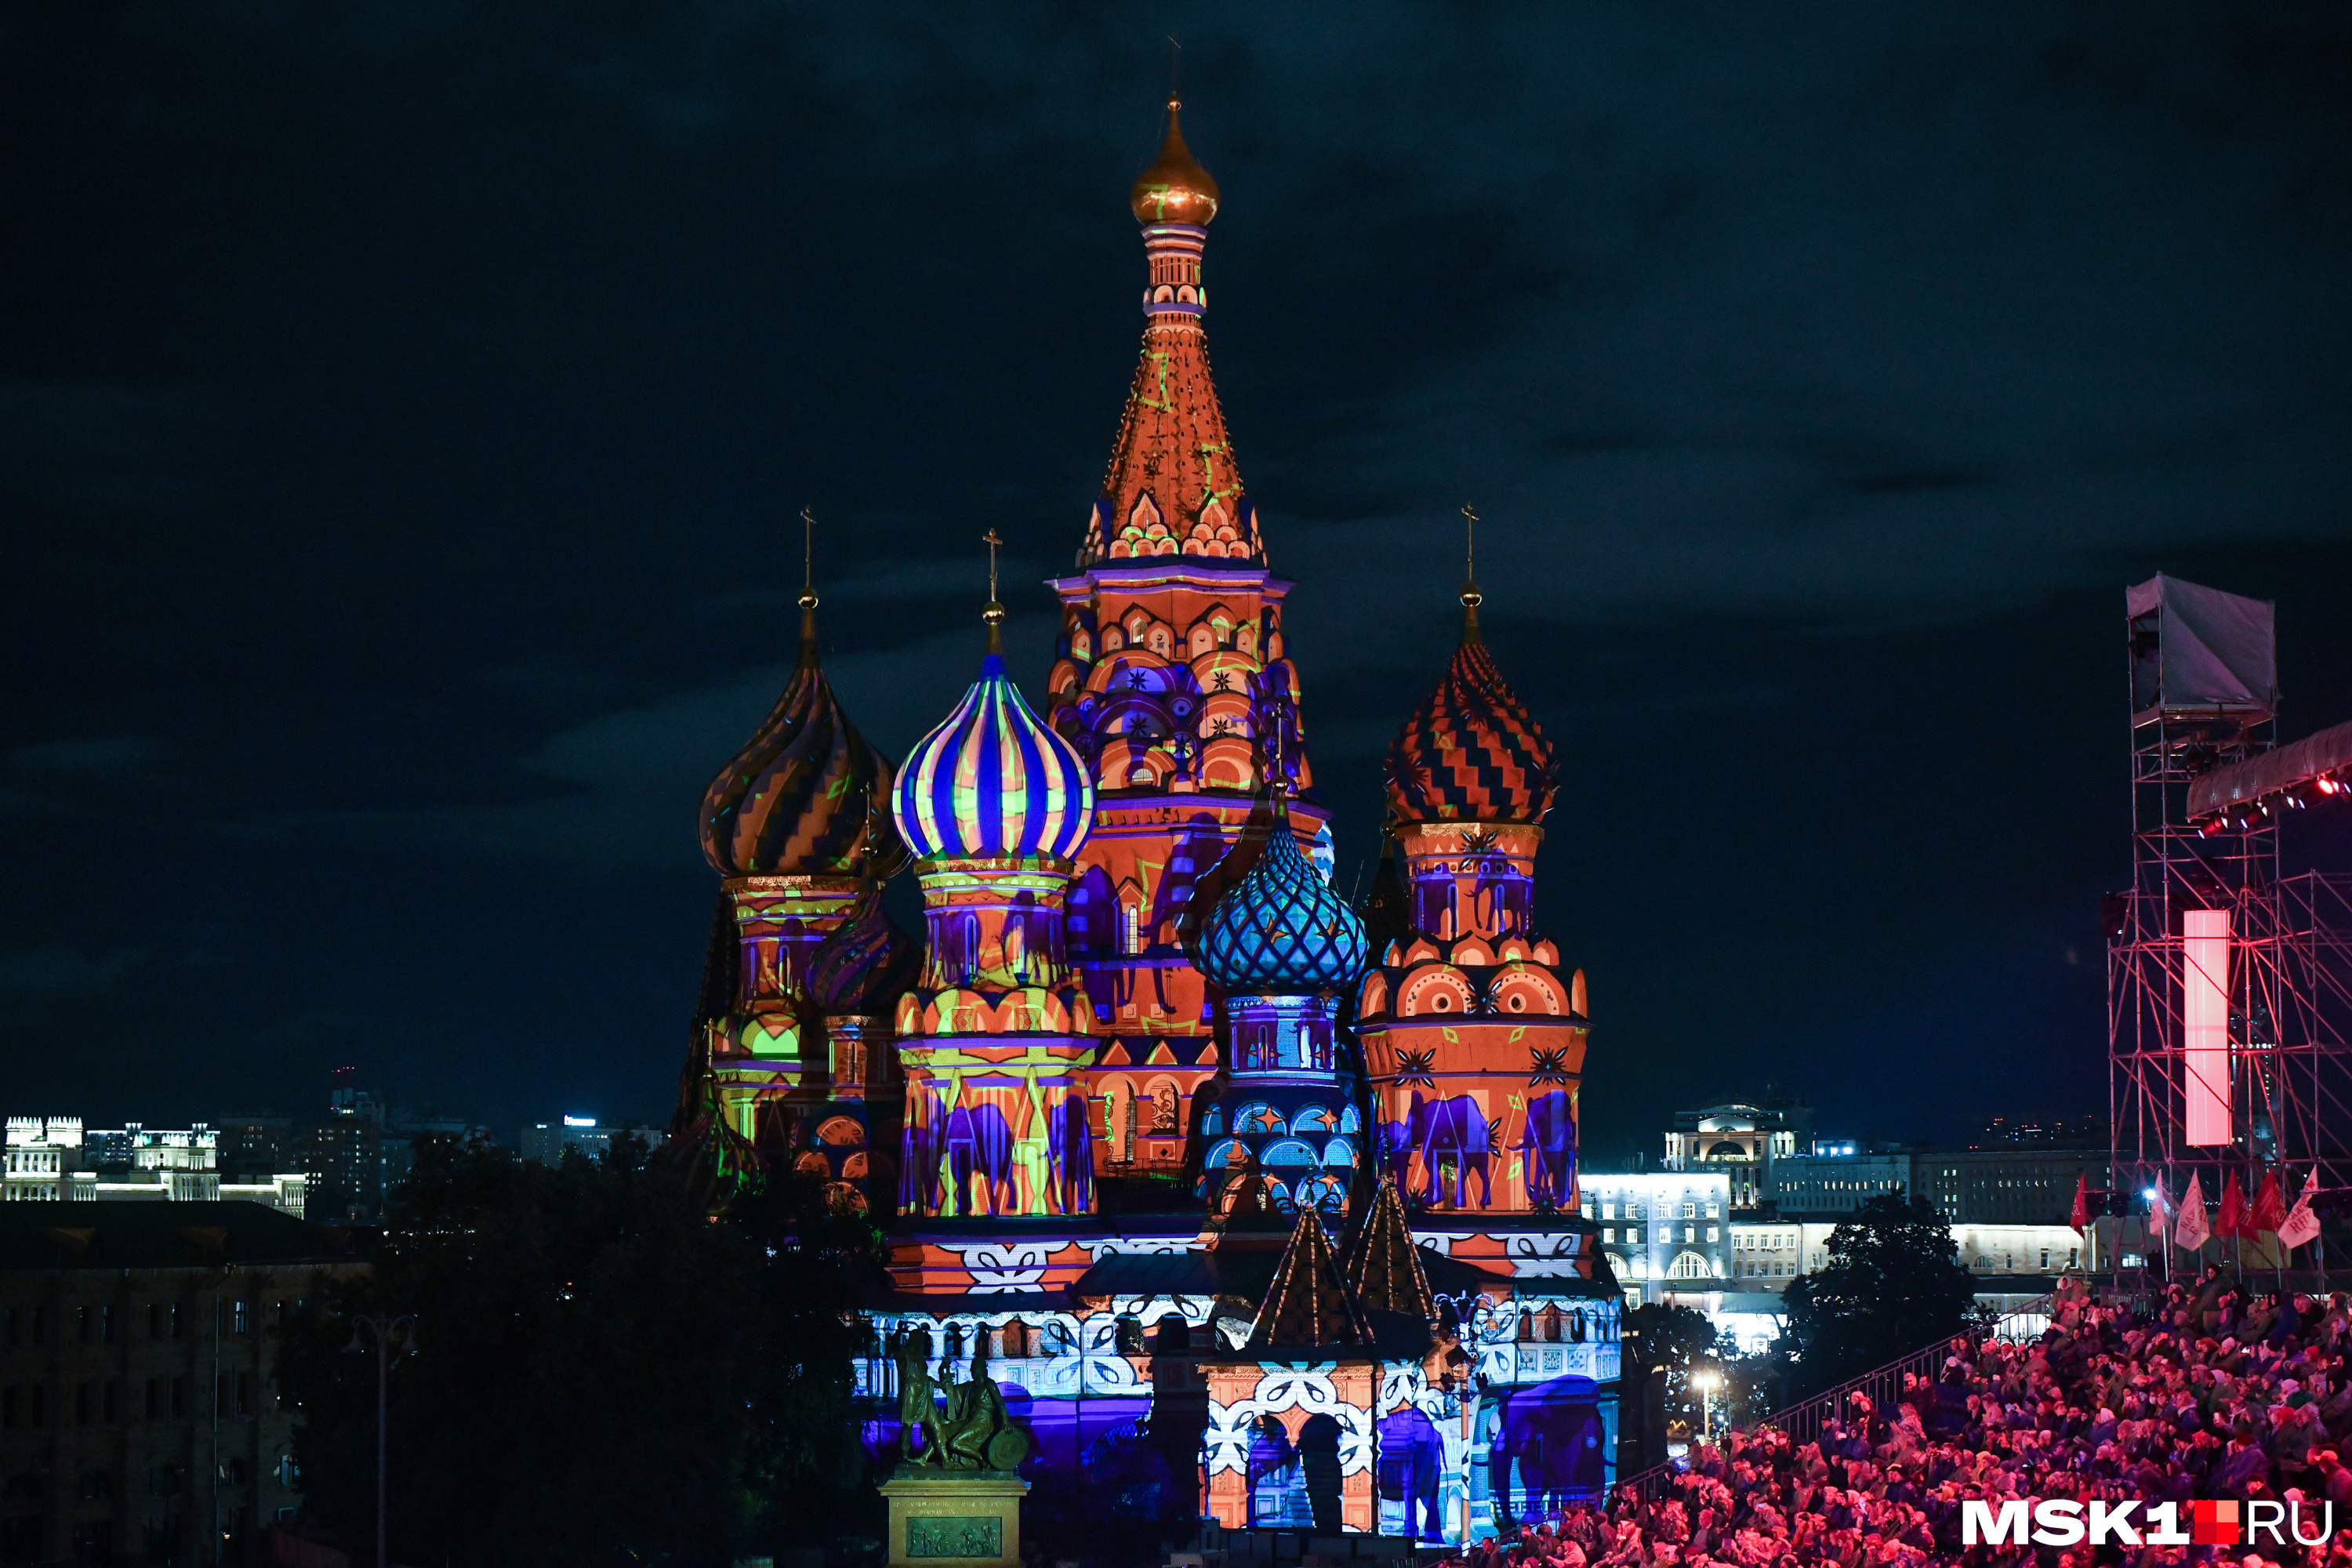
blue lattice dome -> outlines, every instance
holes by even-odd
[[[1308,994],[1339,990],[1352,984],[1364,969],[1368,942],[1360,918],[1329,888],[1300,850],[1278,799],[1263,853],[1246,874],[1226,890],[1199,926],[1190,952],[1194,965],[1228,994]]]
[[[1038,719],[1007,674],[1000,654],[990,651],[979,678],[952,713],[914,746],[898,776],[893,813],[900,835],[918,858],[1074,857],[1093,826],[1093,780],[1075,747]]]

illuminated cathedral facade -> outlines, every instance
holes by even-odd
[[[1121,1478],[1227,1527],[1316,1525],[1457,1542],[1599,1490],[1613,1469],[1621,1293],[1577,1205],[1578,1095],[1588,1030],[1584,980],[1535,921],[1534,864],[1557,781],[1554,751],[1482,643],[1471,584],[1459,648],[1388,752],[1386,850],[1360,908],[1338,895],[1284,617],[1292,584],[1273,574],[1208,367],[1202,259],[1219,191],[1184,144],[1171,100],[1164,146],[1129,194],[1147,258],[1142,354],[1071,574],[1049,584],[1061,610],[1055,654],[1034,703],[1003,658],[993,569],[969,690],[895,763],[859,734],[824,676],[814,590],[803,591],[799,660],[774,710],[705,795],[701,844],[721,883],[681,1097],[679,1137],[711,1180],[714,1204],[778,1171],[800,1172],[885,1227],[890,1283],[872,1306],[876,1352],[860,1368],[877,1455],[898,1445],[890,1336],[921,1329],[950,1373],[982,1344],[1039,1468]],[[908,874],[921,890],[919,937],[889,920],[881,889]],[[1338,1494],[1314,1492],[1312,1456],[1337,1450]]]

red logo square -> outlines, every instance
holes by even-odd
[[[2232,1545],[2238,1543],[2238,1503],[2233,1500],[2200,1500],[2190,1503],[2192,1536],[2192,1543],[2198,1545]]]

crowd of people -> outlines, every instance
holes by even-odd
[[[1955,1339],[1939,1374],[1913,1376],[1893,1404],[1852,1394],[1808,1442],[1769,1425],[1692,1450],[1688,1469],[1659,1486],[1622,1488],[1605,1502],[1469,1552],[1467,1568],[1703,1568],[1711,1563],[1750,1568],[1881,1568],[1950,1563],[2000,1568],[2229,1563],[2235,1568],[2352,1568],[2352,1307],[2346,1297],[2258,1294],[2216,1268],[2153,1298],[2101,1304],[2077,1281],[2053,1300],[2050,1328],[2028,1343],[1990,1337]],[[2045,1546],[1964,1542],[1963,1504],[2048,1499],[2176,1504],[2179,1533],[2189,1533],[2195,1500],[2233,1500],[2242,1521],[2253,1500],[2297,1503],[2304,1535],[2319,1533],[2332,1502],[2336,1531],[2317,1545],[2295,1542],[2287,1530],[2233,1543]]]

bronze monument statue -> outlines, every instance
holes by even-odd
[[[944,1416],[934,1401],[942,1387],[927,1373],[929,1333],[915,1328],[891,1339],[890,1349],[898,1368],[902,1459],[954,1471],[1014,1472],[1030,1453],[1029,1436],[1013,1423],[1002,1394],[988,1370],[989,1331],[978,1329],[970,1378],[945,1389],[947,1403]],[[919,1458],[913,1450],[913,1437],[919,1429],[925,1443]]]

